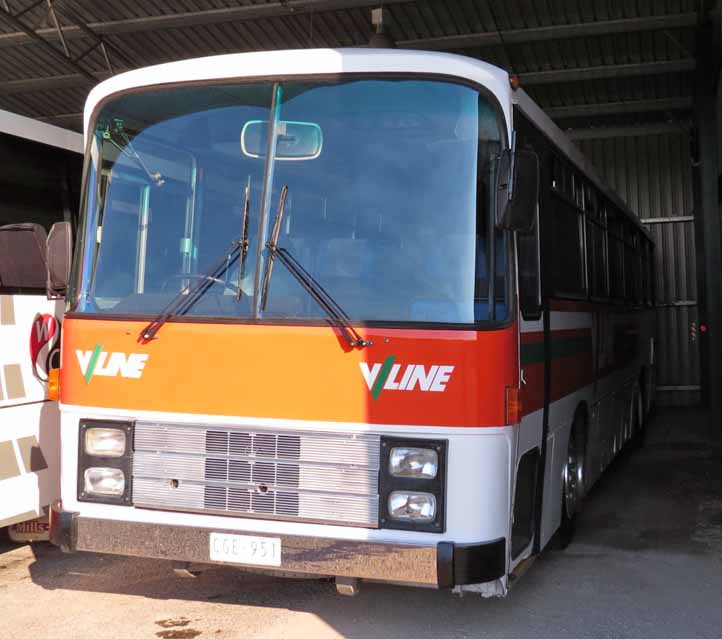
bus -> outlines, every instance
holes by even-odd
[[[49,246],[68,238],[69,227],[75,224],[79,205],[82,162],[82,135],[6,111],[0,111],[0,257],[0,528],[8,526],[11,538],[16,540],[48,538],[47,512],[50,502],[59,496],[59,438],[60,420],[57,403],[47,400],[48,370],[59,365],[59,343],[64,293],[48,270],[46,257]]]
[[[81,219],[63,333],[59,391],[62,418],[61,500],[51,510],[51,540],[64,549],[167,559],[184,566],[221,564],[248,570],[334,578],[340,593],[354,594],[362,580],[501,595],[552,539],[569,540],[582,499],[618,451],[641,433],[654,382],[650,235],[560,131],[502,70],[474,59],[444,53],[377,49],[244,53],[170,63],[121,74],[94,87],[85,106],[86,163]]]

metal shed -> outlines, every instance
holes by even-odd
[[[248,50],[365,46],[374,33],[370,10],[383,6],[383,29],[399,47],[444,50],[479,58],[507,69],[580,147],[650,229],[657,241],[658,402],[667,405],[711,404],[717,414],[722,363],[722,298],[717,278],[722,263],[719,225],[718,95],[722,24],[716,3],[703,0],[511,0],[376,0],[173,0],[94,2],[83,0],[0,0],[0,108],[79,131],[82,107],[89,89],[98,81],[124,70],[184,58]]]

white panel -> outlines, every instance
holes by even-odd
[[[90,517],[184,525],[273,534],[293,534],[343,539],[435,544],[446,540],[464,544],[509,537],[510,519],[510,489],[513,461],[516,457],[516,429],[512,427],[482,428],[458,428],[343,424],[328,422],[301,422],[289,420],[262,420],[265,427],[284,428],[298,432],[322,430],[342,435],[372,433],[401,435],[409,437],[436,437],[448,440],[447,505],[447,524],[445,533],[440,534],[366,528],[186,513],[77,502],[76,485],[78,421],[82,417],[93,418],[138,419],[192,423],[198,417],[180,414],[142,413],[63,407],[62,426],[64,442],[63,452],[62,495],[64,507]],[[254,419],[208,416],[207,423],[246,426]]]
[[[60,418],[57,405],[54,401],[0,408],[0,441],[13,441],[20,475],[0,481],[0,522],[24,513],[33,512],[38,514],[55,499],[59,498],[60,456],[59,426]],[[22,466],[17,447],[17,440],[26,437],[35,437],[48,468],[35,472],[30,472]]]
[[[78,133],[4,110],[0,110],[0,133],[4,133],[79,153],[83,154],[82,136]]]
[[[84,111],[84,128],[87,137],[90,116],[98,103],[111,94],[137,87],[175,83],[236,78],[269,77],[285,77],[297,75],[337,75],[347,73],[401,72],[427,74],[434,73],[468,79],[486,87],[499,99],[508,127],[511,122],[511,90],[507,74],[504,70],[472,58],[440,52],[423,51],[368,49],[316,49],[243,53],[200,58],[164,64],[131,71],[115,76],[97,85],[89,94]]]

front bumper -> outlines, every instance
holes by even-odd
[[[443,542],[428,546],[344,540],[286,535],[273,535],[282,539],[282,565],[275,571],[334,577],[343,577],[436,588],[449,588],[454,586],[494,581],[506,573],[506,544],[504,539],[480,544],[458,544]],[[54,504],[51,516],[51,541],[66,552],[84,551],[172,560],[192,563],[219,564],[209,558],[209,533],[214,532],[240,534],[237,530],[214,529],[89,518],[61,510]],[[264,571],[275,570],[262,565]],[[230,564],[235,567],[254,567]]]

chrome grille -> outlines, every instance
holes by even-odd
[[[135,428],[133,468],[133,502],[136,506],[297,520],[330,522],[375,527],[378,523],[378,482],[380,437],[371,435],[290,431],[255,428],[168,424],[153,422],[137,422]]]

